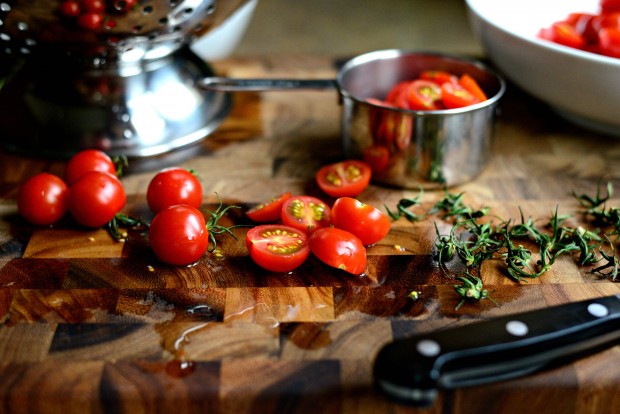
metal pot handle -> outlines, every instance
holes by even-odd
[[[232,92],[237,91],[261,91],[278,90],[301,89],[313,89],[318,90],[333,89],[337,88],[336,80],[332,79],[240,79],[221,77],[207,77],[198,82],[198,87],[209,90]]]

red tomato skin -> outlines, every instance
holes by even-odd
[[[335,201],[332,207],[332,222],[335,227],[349,232],[358,237],[364,246],[372,245],[383,239],[388,233],[391,227],[391,223],[387,216],[378,209],[368,204],[365,204],[353,198],[345,197],[341,197]]]
[[[246,246],[250,256],[256,264],[265,269],[275,272],[289,272],[300,266],[308,258],[310,251],[307,236],[304,231],[288,226],[273,224],[257,225],[249,230],[246,235]],[[278,248],[284,248],[280,252]]]
[[[310,233],[320,228],[326,227],[331,225],[331,208],[321,200],[315,197],[314,196],[295,196],[291,197],[284,202],[282,207],[281,216],[282,224]]]
[[[151,180],[147,189],[147,203],[150,209],[153,213],[157,213],[163,209],[174,205],[181,204],[189,205],[195,208],[199,208],[202,204],[203,192],[202,185],[197,177],[192,172],[182,168],[174,167],[159,171]]]
[[[616,58],[620,58],[620,29],[612,28],[603,28],[598,32],[599,40],[599,53],[603,55]]]
[[[32,224],[39,225],[50,225],[59,221],[68,212],[68,203],[69,189],[65,182],[58,176],[48,173],[40,173],[26,180],[19,188],[17,198],[17,203],[18,211],[23,218]]]
[[[124,207],[126,200],[126,196],[124,188],[119,179],[115,176],[104,172],[96,171],[92,171],[82,176],[75,184],[69,187],[69,211],[75,220],[80,224],[86,227],[95,228],[100,227],[110,222],[115,216]]]
[[[370,182],[372,170],[370,166],[364,162],[356,160],[346,160],[321,167],[315,174],[315,180],[322,191],[332,197],[339,197],[346,196],[353,197],[359,195],[366,189]]]
[[[209,242],[209,234],[204,216],[199,210],[191,206],[179,204],[164,209],[157,213],[151,222],[148,235],[151,248],[158,259],[165,263],[173,265],[188,265],[196,262],[204,255],[208,248]]]
[[[337,268],[354,275],[360,275],[365,272],[367,261],[366,250],[361,241],[356,236],[349,232],[335,227],[325,227],[317,230],[310,234],[309,239],[309,244],[311,252],[320,260],[331,267]]]
[[[286,200],[287,200],[293,195],[289,192],[286,192],[275,197],[250,209],[246,212],[246,216],[255,222],[264,223],[275,222],[281,219],[282,210],[282,206]]]
[[[92,12],[81,13],[77,18],[77,22],[79,26],[83,29],[88,30],[95,30],[99,29],[102,25],[104,19],[102,13]]]
[[[113,175],[116,175],[116,167],[112,159],[105,153],[99,150],[92,149],[88,149],[79,152],[70,158],[65,167],[64,178],[68,185],[74,184],[83,175],[91,171],[99,171],[106,172]]]

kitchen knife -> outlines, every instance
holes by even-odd
[[[397,340],[384,346],[377,355],[374,365],[374,379],[380,390],[400,402],[421,406],[432,404],[439,390],[469,386],[508,379],[532,373],[555,364],[593,352],[620,342],[620,294],[612,296],[578,302],[496,318],[485,321]]]

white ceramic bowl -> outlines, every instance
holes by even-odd
[[[537,34],[540,29],[565,18],[572,12],[598,13],[599,0],[467,0],[469,15],[473,30],[481,42],[488,57],[498,69],[510,80],[528,93],[550,105],[557,113],[577,124],[602,133],[620,136],[620,59],[608,57],[578,50],[549,42],[538,38]]]

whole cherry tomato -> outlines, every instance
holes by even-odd
[[[197,208],[202,204],[203,190],[200,181],[194,173],[185,169],[175,167],[162,170],[152,178],[147,189],[147,202],[150,210],[156,213],[167,207],[178,204],[185,204]]]
[[[106,172],[113,175],[116,175],[116,166],[112,159],[103,151],[92,149],[87,149],[77,153],[70,158],[65,168],[64,177],[65,181],[70,185],[74,184],[80,177],[89,172],[96,171]]]
[[[48,173],[39,173],[21,184],[18,191],[17,202],[18,211],[22,217],[32,224],[39,225],[50,225],[55,223],[61,219],[66,213],[68,209],[68,204],[69,190],[65,182],[58,176]]]
[[[179,204],[165,208],[155,215],[150,225],[148,237],[151,248],[157,257],[165,263],[176,265],[187,265],[198,261],[207,251],[209,243],[209,233],[204,216],[198,209],[187,205]]]
[[[318,229],[309,235],[309,244],[311,252],[320,260],[328,265],[345,271],[355,275],[360,275],[365,271],[367,262],[366,250],[359,238],[347,231],[338,228],[330,227]]]
[[[371,176],[371,167],[364,162],[356,160],[348,160],[335,163],[320,168],[315,175],[316,182],[323,192],[333,197],[337,197],[348,196],[353,197],[359,195],[368,186]]]
[[[345,230],[353,234],[361,240],[362,244],[366,246],[374,244],[378,242],[384,238],[390,230],[391,224],[387,216],[378,209],[368,204],[365,204],[353,198],[347,197],[342,197],[337,199],[332,207],[332,222],[334,226],[340,229]]]
[[[126,201],[126,195],[123,185],[117,177],[111,174],[99,171],[91,171],[82,176],[77,182],[70,186],[69,191],[69,210],[71,214],[78,223],[84,226],[94,228],[102,226],[110,222],[121,210],[124,206]]]
[[[106,5],[104,0],[80,0],[81,7],[86,11],[89,12],[98,13],[102,13],[106,10]]]
[[[275,197],[250,209],[246,213],[247,217],[256,222],[266,223],[269,222],[275,222],[281,219],[282,207],[285,201],[291,197],[291,192],[286,192]]]
[[[246,239],[246,246],[250,256],[254,262],[265,269],[276,272],[288,272],[300,266],[310,254],[306,232],[292,227],[276,224],[267,224],[254,227],[247,232]]]
[[[60,13],[68,17],[76,17],[80,14],[81,10],[80,3],[76,0],[64,0],[59,7]]]
[[[77,18],[77,22],[80,27],[86,30],[95,30],[99,29],[102,25],[104,19],[103,14],[95,12],[87,12],[80,14]]]
[[[281,216],[282,224],[299,229],[309,234],[319,228],[326,227],[331,224],[331,211],[330,207],[318,198],[310,196],[294,196],[287,199],[282,206]]]

